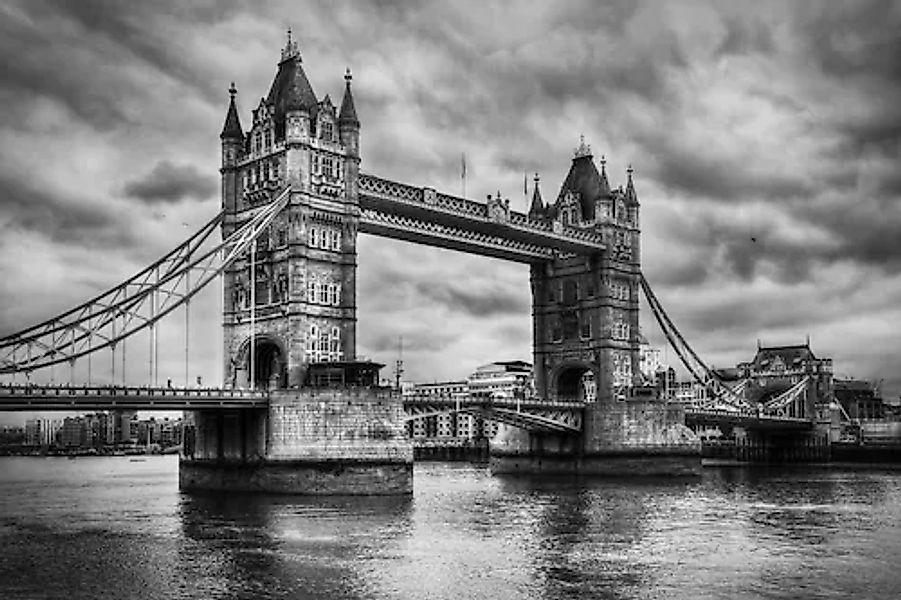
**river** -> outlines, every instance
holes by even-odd
[[[234,494],[184,495],[177,490],[177,457],[170,456],[134,461],[126,457],[82,458],[0,458],[0,598],[148,599],[167,598],[448,598],[668,598],[894,598],[901,589],[901,472],[880,471],[712,469],[692,480],[519,479],[493,476],[483,468],[462,463],[416,463],[414,496],[406,498],[309,498]]]

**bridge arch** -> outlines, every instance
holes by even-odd
[[[242,342],[232,363],[232,377],[233,387],[250,388],[252,380],[254,389],[267,390],[287,387],[287,361],[288,357],[285,342],[276,336],[270,334],[256,335],[253,341],[254,356],[253,370],[251,374],[251,341],[249,337]]]
[[[587,362],[583,361],[565,361],[554,368],[551,374],[553,397],[559,401],[575,401],[584,402],[596,399],[596,387],[598,379],[598,373],[596,368]]]

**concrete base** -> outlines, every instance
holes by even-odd
[[[560,455],[503,455],[493,454],[489,460],[489,469],[496,474],[563,474],[613,476],[620,477],[697,476],[701,475],[701,458],[699,454],[656,454],[649,452],[596,454],[579,457]]]
[[[179,488],[184,491],[230,491],[261,492],[306,495],[400,495],[413,494],[413,467],[410,461],[399,462],[352,460],[337,460],[307,461],[265,461],[251,462],[229,461],[183,460],[179,464]]]

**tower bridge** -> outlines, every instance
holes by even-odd
[[[494,472],[693,473],[699,465],[699,440],[686,426],[683,411],[656,398],[624,393],[639,387],[639,293],[644,290],[656,317],[695,377],[709,385],[715,400],[706,410],[763,422],[770,416],[747,404],[703,363],[675,328],[641,274],[639,201],[630,166],[624,188],[610,186],[603,156],[598,164],[584,139],[575,150],[569,171],[554,201],[545,202],[536,176],[528,213],[515,212],[499,193],[480,202],[360,172],[360,122],[354,104],[351,73],[346,72],[341,107],[313,93],[296,42],[288,39],[269,90],[252,111],[249,128],[242,127],[233,83],[221,138],[221,213],[177,249],[115,288],[53,319],[0,339],[0,373],[24,373],[83,360],[108,349],[124,358],[126,340],[143,331],[150,336],[149,387],[104,389],[6,386],[0,392],[0,409],[92,407],[181,408],[188,411],[195,436],[179,467],[182,488],[250,489],[310,493],[408,493],[412,488],[412,449],[403,434],[403,419],[449,410],[478,412],[503,424],[490,452]],[[398,391],[378,386],[378,365],[356,359],[356,237],[362,233],[528,264],[530,269],[535,398],[514,403],[480,399],[453,406],[431,399],[408,403],[405,416]],[[157,323],[181,306],[187,323],[191,298],[214,278],[223,281],[223,381],[220,390],[174,390],[157,387]],[[595,378],[596,396],[584,398],[580,382],[587,373]],[[774,410],[797,405],[798,394],[774,403]],[[789,416],[811,422],[813,412],[800,410]],[[217,227],[223,241],[205,249]]]

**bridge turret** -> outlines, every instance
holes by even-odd
[[[352,77],[349,67],[344,75],[345,83],[345,90],[340,110],[338,121],[340,138],[342,143],[346,146],[349,155],[359,157],[359,135],[360,125],[355,108],[351,88],[351,83]]]
[[[539,176],[536,172],[534,179],[534,185],[532,198],[528,216],[533,219],[544,219],[546,215],[546,209],[539,188]]]
[[[222,181],[222,208],[230,214],[234,214],[237,205],[238,191],[238,176],[237,165],[244,142],[244,136],[236,106],[235,98],[237,90],[233,81],[229,87],[230,101],[223,129],[220,135],[221,145],[221,166],[220,170]]]

